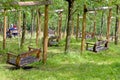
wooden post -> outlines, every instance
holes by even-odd
[[[81,51],[82,53],[85,49],[85,40],[86,28],[86,19],[87,9],[85,4],[84,6],[84,11],[83,16],[82,29],[82,36],[81,47]]]
[[[6,33],[7,21],[7,17],[6,12],[7,14],[6,9],[4,9],[4,23],[3,36],[3,49],[7,48],[6,47]]]
[[[112,9],[109,9],[109,14],[107,24],[107,34],[106,38],[109,43],[110,40],[110,32],[111,20],[112,13]]]
[[[44,27],[44,36],[43,43],[44,41],[43,48],[43,64],[45,64],[47,59],[47,55],[48,43],[48,7],[50,6],[46,5],[45,6],[45,14]]]
[[[58,26],[58,43],[61,39],[61,35],[62,25],[62,12],[58,12],[59,17]]]
[[[96,10],[95,12],[94,22],[94,26],[93,33],[92,37],[95,38],[96,32]]]
[[[77,14],[77,23],[76,34],[76,40],[78,40],[79,28],[79,14]]]

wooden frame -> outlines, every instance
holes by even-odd
[[[84,6],[84,9],[83,18],[82,31],[82,35],[81,48],[81,52],[85,50],[85,40],[86,42],[85,37],[86,23],[86,16],[87,12],[92,11],[105,10],[109,10],[109,14],[107,26],[107,33],[106,37],[109,42],[110,32],[110,28],[111,24],[110,26],[111,21],[112,9],[112,7],[102,7],[98,8],[90,9],[87,8],[85,4]]]
[[[45,65],[47,58],[47,54],[48,40],[48,15],[49,5],[53,3],[52,0],[45,0],[43,1],[29,1],[21,2],[23,1],[17,2],[12,2],[9,4],[7,3],[5,4],[8,4],[8,8],[9,6],[13,6],[13,7],[17,5],[22,7],[23,6],[36,6],[34,5],[38,6],[41,5],[45,5],[45,14],[44,27],[44,38],[43,51],[43,62]],[[7,48],[6,47],[6,23],[7,19],[6,12],[6,8],[4,11],[4,29],[3,33],[4,31],[3,40],[3,49]],[[20,24],[19,25],[20,27]]]

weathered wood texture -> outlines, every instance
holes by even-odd
[[[7,53],[7,63],[11,64],[17,67],[22,67],[28,64],[38,61],[40,61],[41,58],[40,57],[41,50],[39,49],[28,47],[29,49],[29,51],[24,53],[22,53],[18,55],[16,55],[12,53]]]
[[[26,1],[14,2],[10,3],[13,5],[26,6],[35,6],[44,5],[48,5],[52,4],[52,1],[50,0],[46,1]]]
[[[50,36],[52,37],[48,38],[48,46],[58,46],[58,37],[56,36]]]
[[[106,40],[102,41],[102,40],[99,41],[95,43],[86,43],[86,50],[92,51],[95,52],[99,52],[99,51],[108,49],[108,41]]]

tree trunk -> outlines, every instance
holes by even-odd
[[[67,52],[69,50],[70,44],[71,31],[72,23],[72,16],[74,3],[74,0],[68,0],[70,1],[67,0],[69,5],[68,8],[68,17],[67,30],[66,41],[65,48],[65,52]]]
[[[6,9],[4,9],[4,23],[3,36],[3,49],[7,48],[6,47],[6,33],[7,21],[7,17],[6,12],[7,14]]]
[[[30,42],[31,44],[33,33],[34,21],[34,10],[32,8],[31,13],[31,30],[30,28],[31,32]]]
[[[23,48],[23,43],[24,45],[25,38],[26,26],[26,15],[24,11],[23,12],[23,20],[22,33],[21,43],[20,47]]]
[[[77,23],[76,34],[76,40],[78,40],[79,28],[79,13],[77,16]]]
[[[18,14],[18,23],[17,21],[18,29],[18,37],[19,43],[18,41],[19,47],[20,49],[20,35],[21,23],[21,11],[19,11]]]
[[[72,25],[71,36],[74,36],[74,18],[72,18]]]
[[[40,13],[40,9],[38,9],[37,12],[37,21],[36,34],[36,44],[37,48],[38,46],[39,42],[38,44],[39,40],[40,28],[40,18],[41,14]]]
[[[118,43],[118,30],[119,20],[118,16],[119,12],[119,6],[117,4],[116,8],[117,6],[116,11],[117,17],[116,18],[115,31],[115,45],[119,44]]]
[[[44,34],[43,43],[44,41],[43,48],[43,64],[45,64],[47,59],[47,55],[48,43],[48,7],[50,6],[46,5],[45,6],[45,14],[44,27]]]
[[[86,35],[85,37],[86,33],[86,19],[87,9],[85,4],[84,6],[84,11],[83,16],[82,29],[82,36],[81,47],[81,51],[82,53],[85,49],[85,39]]]

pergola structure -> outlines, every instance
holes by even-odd
[[[43,49],[43,62],[45,65],[47,58],[47,54],[48,40],[48,9],[50,4],[52,4],[52,0],[45,0],[41,1],[26,1],[22,2],[24,1],[17,2],[13,2],[9,3],[9,5],[13,5],[13,7],[16,6],[22,7],[23,6],[38,6],[45,5],[45,10],[44,15],[45,13],[44,26],[44,38],[43,42],[44,40]],[[3,49],[7,48],[6,47],[6,31],[7,23],[6,25],[7,19],[7,14],[6,16],[7,11],[8,10],[4,9],[4,29],[3,33],[4,31],[3,40]],[[19,17],[19,22],[20,22],[18,27],[22,26],[20,25],[21,23],[20,19],[21,20]],[[23,19],[23,26],[25,24]],[[25,15],[22,16],[25,17]],[[24,33],[26,32],[24,31],[23,31]]]
[[[110,38],[110,26],[111,26],[112,7],[100,7],[100,8],[89,9],[86,7],[86,5],[84,5],[83,22],[82,22],[82,41],[81,41],[81,52],[85,50],[85,42],[87,41],[85,40],[85,34],[86,34],[86,15],[87,15],[87,12],[90,12],[90,11],[98,11],[98,10],[109,10],[108,20],[107,20],[107,35],[106,35],[106,38],[108,40],[108,43]],[[96,29],[94,25],[94,29]],[[95,31],[95,30],[94,30]],[[95,33],[95,32],[94,33]]]

